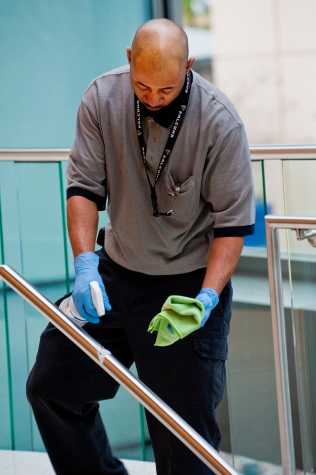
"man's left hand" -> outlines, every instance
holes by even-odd
[[[198,295],[197,294],[196,299],[203,303],[204,307],[204,314],[203,318],[201,322],[201,327],[203,327],[206,322],[209,318],[213,309],[215,308],[219,301],[219,297],[217,292],[215,289],[209,288],[202,288]]]

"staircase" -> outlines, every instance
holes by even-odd
[[[46,453],[38,452],[16,451],[10,451],[0,450],[0,475],[23,475],[27,474],[38,475],[54,475],[55,473],[51,466],[49,459]],[[124,463],[128,471],[129,475],[155,475],[156,473],[154,463],[129,460],[123,460]]]

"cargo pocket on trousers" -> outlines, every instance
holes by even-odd
[[[203,338],[193,340],[193,347],[196,365],[196,370],[200,377],[203,384],[204,401],[207,407],[214,411],[224,396],[226,378],[225,361],[227,357],[227,339],[218,337],[210,339]]]
[[[197,337],[193,339],[193,348],[195,353],[200,357],[204,359],[209,359],[226,360],[228,353],[228,343],[226,337],[217,337],[199,338]]]

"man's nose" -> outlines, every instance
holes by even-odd
[[[160,97],[159,94],[155,93],[148,93],[147,97],[147,101],[146,101],[150,107],[156,107],[162,104],[160,103],[162,102]]]

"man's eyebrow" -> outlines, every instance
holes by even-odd
[[[148,86],[140,81],[136,81],[136,83],[142,86],[147,87],[148,87]]]

